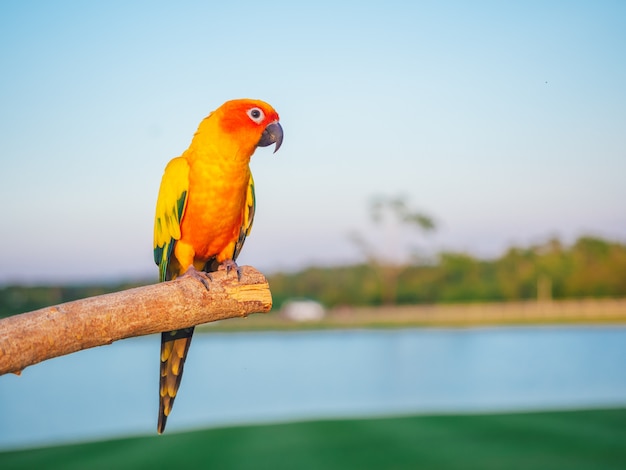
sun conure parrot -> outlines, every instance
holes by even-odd
[[[239,272],[235,261],[251,229],[255,210],[255,197],[254,184],[249,165],[250,159],[256,148],[275,144],[275,152],[281,146],[283,135],[277,112],[268,104],[260,100],[240,99],[226,102],[202,121],[187,150],[180,156],[170,161],[165,170],[157,199],[154,232],[154,259],[159,268],[160,282],[186,275],[196,277],[209,287],[209,278],[202,272],[212,272],[221,267]],[[190,327],[182,330],[163,332],[161,342],[160,384],[158,434],[163,432],[181,381],[183,367],[194,329]]]

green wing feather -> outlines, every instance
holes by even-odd
[[[189,166],[185,158],[179,157],[170,161],[165,170],[161,183],[156,208],[154,231],[154,259],[159,268],[159,281],[170,280],[171,274],[168,270],[173,250],[176,242],[181,236],[180,225],[186,206],[189,181]]]

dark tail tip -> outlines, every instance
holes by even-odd
[[[166,418],[161,419],[163,420],[159,419],[159,420],[157,428],[157,432],[159,435],[163,434],[164,430],[165,430]]]

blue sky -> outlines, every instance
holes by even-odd
[[[254,229],[238,261],[267,271],[357,261],[362,256],[347,236],[354,231],[377,237],[366,212],[371,196],[404,194],[414,206],[434,216],[440,228],[423,242],[427,250],[464,250],[482,256],[495,256],[511,244],[535,243],[556,235],[569,242],[585,233],[626,241],[626,3],[621,1],[455,2],[311,2],[306,6],[293,2],[75,2],[0,2],[0,198],[4,203],[0,240],[0,282],[69,282],[157,277],[152,258],[152,229],[155,201],[164,165],[186,148],[200,120],[225,100],[241,97],[265,99],[278,110],[285,133],[284,146],[273,156],[270,149],[259,149],[251,162],[257,185],[257,213]]]

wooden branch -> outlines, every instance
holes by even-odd
[[[49,307],[0,320],[0,375],[9,372],[18,373],[27,366],[52,358],[126,338],[179,329],[209,322],[236,317],[244,317],[251,313],[270,311],[272,303],[268,282],[263,275],[252,267],[244,266],[241,270],[241,280],[232,272],[219,271],[211,274],[208,291],[201,281],[190,277],[183,277],[175,280],[105,295],[97,296]]]

